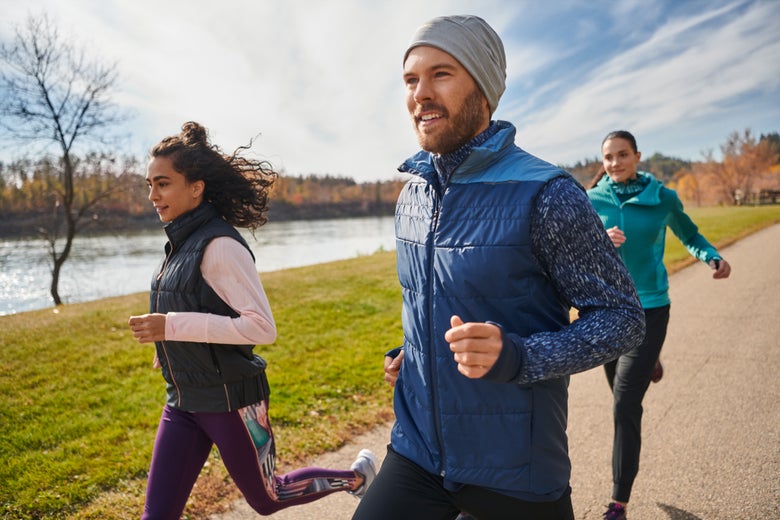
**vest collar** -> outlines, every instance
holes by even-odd
[[[486,168],[500,159],[500,151],[514,144],[516,129],[511,123],[505,121],[497,120],[491,122],[489,128],[464,147],[467,152],[464,157],[457,157],[458,161],[451,168],[450,176],[477,171]],[[437,170],[434,164],[433,154],[426,151],[420,151],[398,167],[398,171],[420,176],[431,182],[437,174]]]
[[[218,216],[218,213],[215,207],[209,203],[204,202],[194,209],[180,216],[176,219],[165,226],[164,229],[171,245],[175,248],[185,241],[192,233],[206,222]]]

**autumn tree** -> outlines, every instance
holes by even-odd
[[[766,141],[768,145],[773,152],[778,155],[778,161],[780,161],[780,134],[777,132],[772,132],[766,135],[762,134],[760,137],[760,142]]]
[[[699,181],[701,176],[694,173],[696,166],[692,169],[680,171],[674,178],[669,187],[676,190],[681,200],[693,201],[696,206],[701,206],[703,198],[703,187]]]
[[[772,166],[778,162],[777,153],[769,140],[765,139],[759,140],[752,133],[750,129],[746,129],[743,133],[731,132],[725,143],[721,145],[722,162],[718,163],[712,158],[712,152],[705,152],[705,158],[708,169],[715,181],[721,192],[723,201],[731,204],[735,203],[735,194],[741,192],[747,195],[755,192],[769,173]]]
[[[55,305],[63,304],[58,289],[61,270],[71,251],[74,239],[91,207],[114,188],[109,184],[104,190],[90,196],[83,196],[75,184],[76,145],[89,140],[101,141],[110,129],[125,119],[110,99],[118,78],[115,64],[107,65],[98,60],[90,59],[82,47],[78,47],[69,39],[61,36],[53,22],[45,15],[29,17],[24,25],[15,28],[13,40],[0,46],[0,130],[3,138],[25,143],[41,143],[47,151],[52,146],[58,156],[59,182],[52,189],[50,201],[50,223],[44,230],[52,263],[52,277],[50,291]],[[61,248],[58,241],[64,234],[64,243]]]

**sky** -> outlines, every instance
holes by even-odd
[[[122,152],[146,159],[150,148],[164,136],[176,134],[184,121],[195,120],[208,128],[213,141],[228,152],[253,140],[252,157],[268,160],[277,170],[289,175],[334,175],[366,182],[397,178],[397,165],[419,149],[404,101],[401,59],[416,28],[437,15],[474,14],[483,17],[501,35],[507,55],[507,88],[493,117],[516,124],[518,146],[552,163],[567,165],[599,157],[601,140],[610,130],[623,129],[633,132],[645,157],[657,153],[694,161],[710,150],[719,158],[719,150],[730,134],[750,129],[755,136],[780,131],[780,1],[776,0],[424,0],[67,0],[0,0],[0,41],[7,42],[28,16],[46,12],[61,30],[94,59],[116,65],[119,74],[113,101],[130,116],[120,129]],[[7,158],[21,149],[5,145],[0,151]]]

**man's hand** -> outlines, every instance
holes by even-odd
[[[165,340],[165,334],[166,314],[154,313],[156,314],[147,314],[139,316],[130,316],[128,323],[133,335],[139,343],[148,343]]]
[[[402,349],[399,354],[394,358],[390,356],[385,356],[384,361],[385,381],[394,387],[397,380],[400,369],[404,356],[404,352]]]
[[[493,367],[501,352],[503,345],[500,327],[492,324],[481,322],[474,322],[464,323],[459,316],[451,316],[451,328],[445,334],[445,339],[450,345],[450,349],[454,354],[454,359],[458,364],[459,372],[469,378],[481,378]]]

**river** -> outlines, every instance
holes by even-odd
[[[305,221],[270,222],[256,231],[254,237],[247,231],[241,230],[255,255],[258,272],[265,272],[350,258],[395,249],[393,216]],[[161,260],[166,237],[161,228],[147,232],[93,237],[76,237],[70,256],[62,268],[59,293],[65,303],[77,303],[149,290],[152,273]],[[54,306],[50,293],[51,265],[45,241],[38,239],[8,240],[0,241],[0,316]]]

